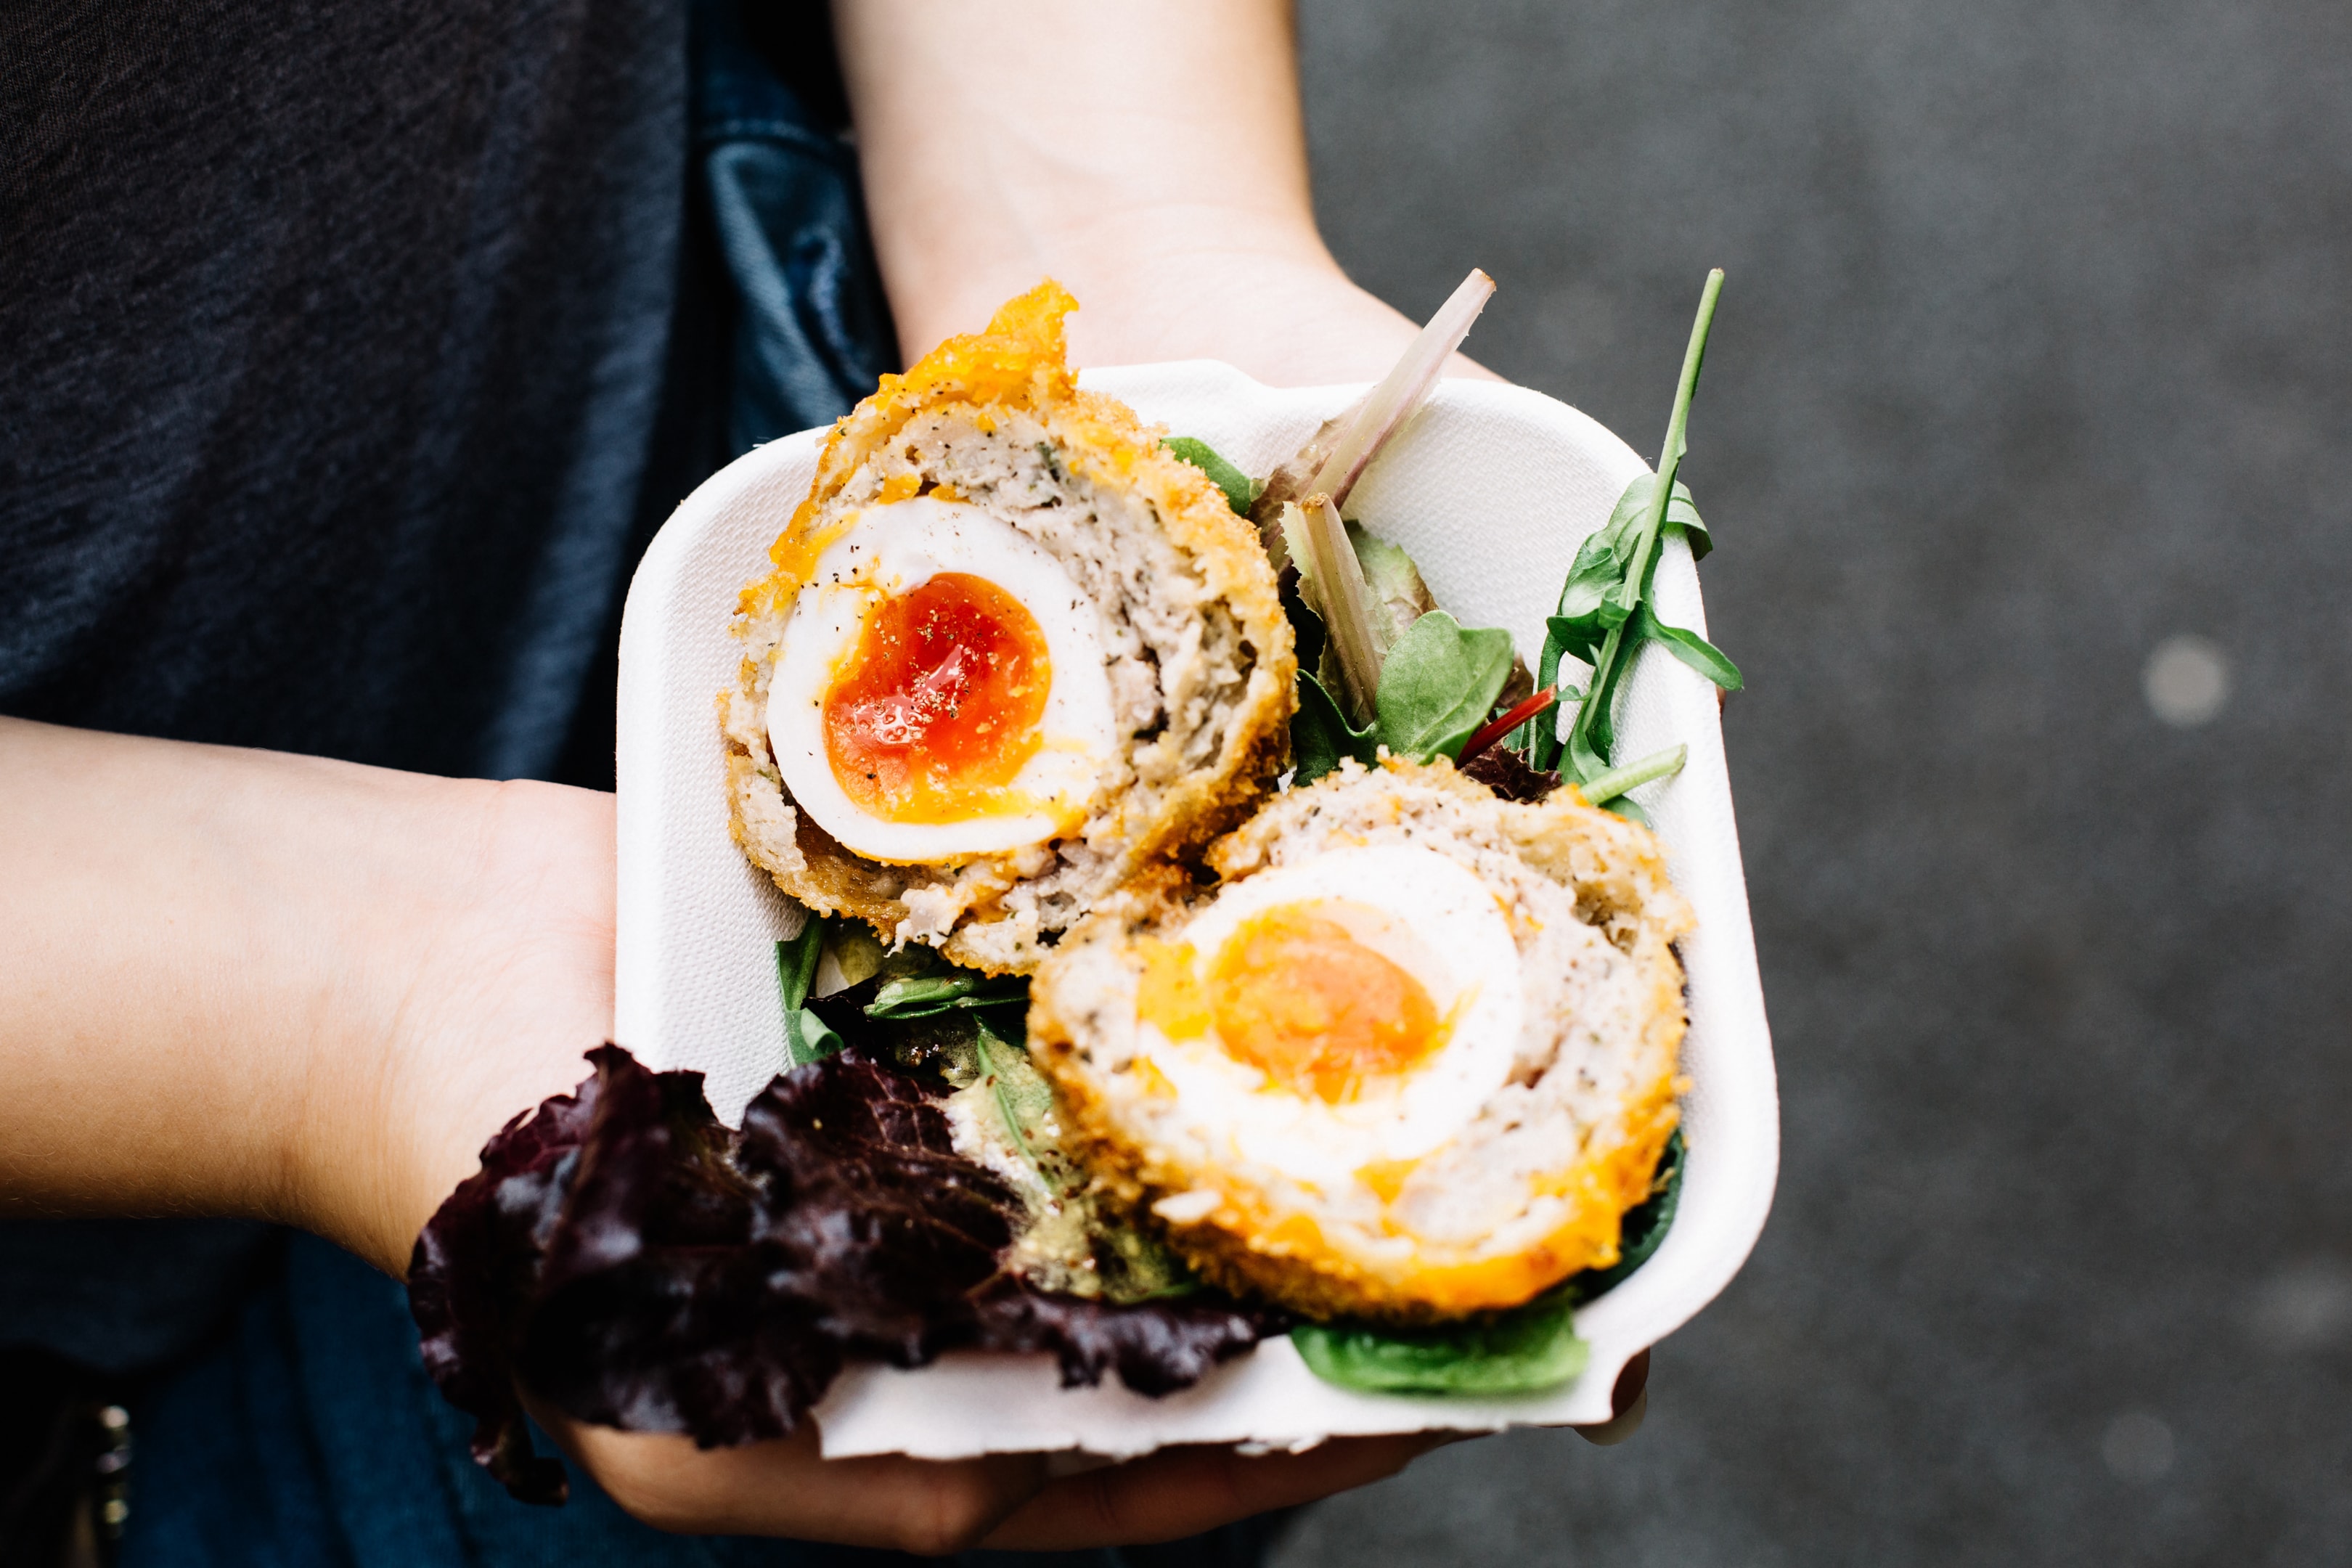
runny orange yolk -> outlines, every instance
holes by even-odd
[[[1335,1103],[1353,1098],[1365,1082],[1397,1074],[1415,1065],[1442,1044],[1447,1030],[1429,993],[1417,978],[1307,902],[1274,906],[1244,921],[1223,945],[1212,968],[1209,1007],[1221,1045],[1234,1058],[1262,1068],[1277,1083]]]
[[[1006,788],[1042,743],[1039,730],[1052,673],[1044,635],[1025,605],[991,582],[967,574],[943,573],[873,607],[824,700],[824,726],[829,763],[845,793],[866,813],[890,821],[938,824],[1029,808]]]

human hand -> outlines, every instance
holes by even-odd
[[[633,1515],[657,1527],[683,1531],[781,1535],[943,1554],[978,1547],[1039,1551],[1144,1544],[1197,1533],[1241,1518],[1309,1502],[1396,1474],[1422,1454],[1464,1438],[1464,1433],[1432,1432],[1334,1440],[1302,1453],[1247,1457],[1213,1447],[1171,1448],[1123,1464],[1051,1478],[1044,1455],[1003,1455],[946,1463],[890,1457],[823,1460],[813,1432],[732,1449],[699,1450],[686,1437],[624,1433],[578,1423],[541,1406],[533,1414],[562,1447]],[[1582,1434],[1603,1446],[1623,1441],[1641,1425],[1651,1355],[1645,1351],[1630,1362],[1614,1387],[1612,1421]]]
[[[687,1437],[616,1432],[540,1410],[536,1415],[556,1442],[629,1513],[659,1528],[684,1532],[777,1535],[942,1555],[976,1547],[1045,1551],[1149,1543],[1196,1533],[1252,1515],[1297,1505],[1385,1478],[1454,1435],[1425,1434],[1333,1441],[1304,1453],[1244,1457],[1218,1447],[1172,1448],[1134,1461],[1059,1477],[1049,1477],[1045,1455],[1000,1455],[957,1461],[929,1461],[893,1456],[822,1460],[813,1428],[782,1440],[700,1451]]]
[[[1285,0],[1138,0],[1110,7],[1078,0],[1027,0],[1013,7],[942,8],[921,0],[864,0],[835,9],[876,243],[904,353],[910,361],[950,334],[980,330],[1001,302],[1052,274],[1081,302],[1069,328],[1073,363],[1096,366],[1198,358],[1223,359],[1271,385],[1375,380],[1413,336],[1414,323],[1348,279],[1318,236],[1312,211],[1289,7]],[[1456,355],[1449,374],[1489,375]]]
[[[247,1215],[311,1228],[398,1274],[417,1229],[506,1117],[577,1082],[581,1052],[610,1033],[612,855],[610,797],[541,785],[452,781],[283,753],[110,735],[0,718],[0,1205],[42,1214]]]

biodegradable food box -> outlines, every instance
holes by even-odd
[[[1154,1400],[1117,1386],[1063,1390],[1052,1357],[961,1352],[914,1372],[868,1365],[845,1372],[816,1412],[827,1456],[902,1453],[941,1459],[994,1451],[1065,1450],[1123,1458],[1171,1444],[1215,1442],[1296,1449],[1338,1435],[1602,1422],[1624,1363],[1692,1318],[1731,1279],[1749,1252],[1768,1214],[1778,1163],[1777,1091],[1714,687],[1654,645],[1645,648],[1622,699],[1617,755],[1633,758],[1680,743],[1690,749],[1681,774],[1634,791],[1668,846],[1672,872],[1699,921],[1683,941],[1691,1026],[1683,1052],[1687,1167],[1673,1230],[1653,1258],[1575,1317],[1591,1355],[1576,1383],[1543,1394],[1497,1399],[1352,1393],[1316,1379],[1286,1338],[1266,1342],[1185,1392]],[[766,551],[807,491],[825,430],[762,446],[715,475],[681,505],[650,547],[631,585],[622,638],[618,727],[617,1040],[652,1068],[700,1069],[714,1110],[730,1123],[786,1063],[772,943],[798,931],[804,915],[731,842],[715,694],[731,682],[741,654],[728,628],[740,586],[767,569]],[[1349,500],[1349,515],[1411,552],[1438,602],[1465,625],[1505,626],[1531,658],[1577,548],[1647,464],[1621,439],[1577,410],[1523,387],[1447,382],[1365,473]],[[1360,386],[1273,390],[1219,363],[1193,362],[1087,372],[1081,384],[1121,398],[1172,434],[1200,437],[1245,471],[1264,475],[1364,392]],[[1685,544],[1667,540],[1654,591],[1663,618],[1706,633],[1698,581]],[[1737,571],[1738,535],[1717,559]]]

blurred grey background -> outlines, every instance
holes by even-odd
[[[2352,786],[2346,767],[2352,577],[2352,8],[2341,4],[1697,1],[1305,0],[1300,24],[1320,213],[1339,258],[1368,287],[1422,316],[1475,264],[1502,285],[1468,349],[1501,372],[1575,404],[1654,452],[1705,268],[1729,271],[1685,468],[1718,544],[1704,569],[1713,635],[1748,675],[1726,720],[1784,1101],[1785,1161],[1773,1217],[1748,1268],[1713,1308],[1659,1350],[1646,1430],[1611,1451],[1549,1432],[1456,1447],[1305,1518],[1278,1553],[1280,1568],[1402,1564],[2328,1563],[2352,1560]]]

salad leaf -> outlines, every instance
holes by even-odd
[[[1687,348],[1656,474],[1637,477],[1622,495],[1608,521],[1581,545],[1563,587],[1557,614],[1549,619],[1538,679],[1548,685],[1558,681],[1560,659],[1573,656],[1591,665],[1591,676],[1571,721],[1564,729],[1537,725],[1531,737],[1529,763],[1538,769],[1555,766],[1578,781],[1591,781],[1608,772],[1614,747],[1613,715],[1617,694],[1643,641],[1657,639],[1711,679],[1736,684],[1738,668],[1696,634],[1667,626],[1646,609],[1660,540],[1671,523],[1684,532],[1696,557],[1709,546],[1708,535],[1676,473],[1686,448],[1688,418],[1724,275],[1718,268],[1708,275]],[[1623,814],[1639,816],[1638,809],[1627,805]]]
[[[1419,617],[1437,606],[1411,556],[1401,547],[1381,539],[1352,521],[1345,528],[1367,585],[1376,645],[1384,656]]]
[[[1383,657],[1417,618],[1438,606],[1411,557],[1402,548],[1376,536],[1354,521],[1345,521],[1344,531],[1357,561],[1364,586],[1370,641],[1376,652]],[[1304,515],[1288,512],[1285,525],[1293,561],[1297,569],[1299,597],[1321,625],[1328,600],[1314,571],[1313,559],[1303,536]]]
[[[1645,581],[1636,592],[1627,580],[1642,526],[1654,491],[1655,475],[1645,473],[1630,481],[1606,522],[1582,543],[1563,588],[1556,615],[1566,625],[1555,629],[1564,651],[1591,663],[1609,631],[1622,624],[1649,585]],[[1693,541],[1694,558],[1705,554],[1706,529],[1691,501],[1688,488],[1677,480],[1663,527],[1683,532]],[[1649,563],[1649,575],[1654,577],[1655,557]]]
[[[1486,785],[1502,799],[1532,803],[1548,797],[1562,782],[1558,773],[1535,771],[1527,764],[1520,750],[1508,745],[1495,745],[1479,752],[1461,766],[1464,775]]]
[[[1029,990],[1027,979],[1018,976],[992,977],[964,970],[947,970],[937,973],[902,975],[884,980],[863,1010],[868,1017],[898,1020],[927,1016],[954,1009],[973,1009],[1027,1005]]]
[[[1583,1372],[1590,1348],[1574,1331],[1572,1300],[1548,1296],[1528,1307],[1477,1323],[1418,1333],[1392,1333],[1370,1329],[1307,1324],[1292,1331],[1292,1341],[1312,1372],[1328,1382],[1349,1388],[1381,1393],[1498,1396],[1538,1393],[1565,1384]]]
[[[812,912],[807,916],[799,935],[775,942],[775,958],[790,1066],[804,1066],[842,1049],[843,1041],[823,1018],[806,1006],[824,943],[830,920]]]
[[[1425,762],[1439,754],[1452,758],[1486,721],[1511,674],[1512,654],[1510,634],[1501,629],[1465,629],[1444,611],[1433,611],[1417,619],[1394,646],[1383,664],[1377,690],[1372,734],[1393,753]]]
[[[1744,680],[1738,668],[1714,646],[1693,632],[1667,625],[1660,620],[1645,603],[1636,612],[1640,634],[1646,639],[1658,641],[1684,663],[1727,691],[1741,690]]]
[[[1222,491],[1231,510],[1246,519],[1252,505],[1263,487],[1202,441],[1187,436],[1165,438],[1161,444],[1181,459],[1204,471]]]
[[[1292,721],[1291,733],[1296,784],[1307,784],[1335,769],[1342,757],[1353,757],[1369,767],[1376,761],[1377,750],[1371,728],[1358,729],[1349,725],[1331,696],[1316,676],[1302,668],[1297,673],[1298,710]]]
[[[517,1384],[579,1419],[630,1430],[685,1433],[707,1448],[792,1433],[848,1363],[876,1361],[911,1368],[954,1348],[1053,1352],[1066,1386],[1095,1384],[1114,1370],[1128,1387],[1156,1396],[1185,1387],[1286,1323],[1276,1313],[1242,1308],[1214,1292],[1124,1304],[1036,1291],[1003,1269],[1001,1258],[1025,1211],[1003,1181],[955,1153],[951,1131],[931,1091],[852,1047],[779,1077],[747,1109],[740,1134],[713,1117],[696,1072],[650,1072],[618,1047],[591,1052],[594,1078],[504,1128],[420,1236],[409,1277],[426,1368],[446,1398],[477,1418],[473,1454],[520,1499],[552,1504],[564,1496],[562,1465],[534,1452]]]
[[[973,1042],[979,1067],[1009,1136],[1024,1160],[1043,1180],[1045,1174],[1028,1136],[1028,1125],[1051,1110],[1051,1091],[1024,1057],[1019,1066],[1026,1069],[1021,1080],[1014,1081],[1009,1054],[1016,1048],[994,1034],[984,1020],[976,1018]]]

